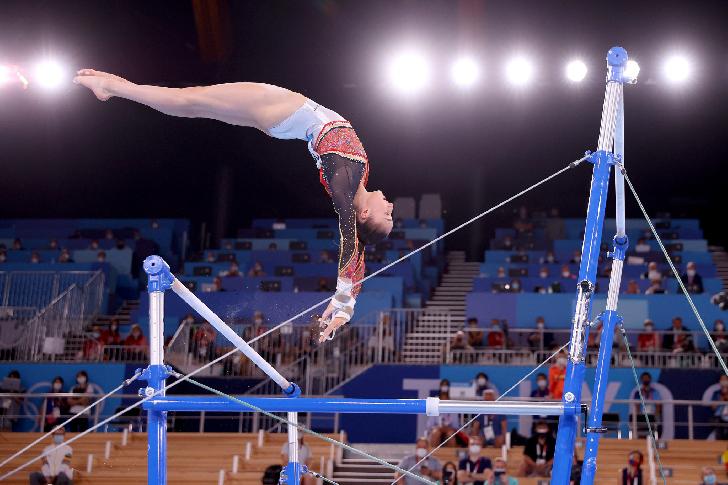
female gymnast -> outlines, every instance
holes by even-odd
[[[143,104],[168,115],[192,118],[209,118],[239,126],[255,128],[276,139],[299,139],[307,142],[320,174],[320,180],[332,200],[334,208],[339,217],[340,245],[337,285],[335,293],[319,321],[322,328],[319,342],[333,338],[336,329],[351,320],[365,270],[364,261],[364,248],[385,238],[391,231],[393,224],[392,214],[393,206],[380,191],[366,191],[369,168],[367,155],[354,129],[341,115],[320,105],[300,94],[274,85],[244,82],[179,89],[135,84],[115,75],[91,69],[81,69],[73,81],[90,89],[99,100],[105,101],[113,97],[123,98]]]

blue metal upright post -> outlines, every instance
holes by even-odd
[[[576,306],[571,335],[571,340],[562,401],[566,404],[580,403],[585,366],[586,348],[591,316],[591,309],[594,293],[611,167],[615,162],[613,151],[615,128],[622,98],[623,72],[628,58],[625,50],[620,47],[610,49],[607,56],[608,70],[607,83],[597,150],[589,159],[594,165],[582,251]],[[578,417],[571,415],[560,416],[551,485],[569,485],[575,442],[577,435]],[[606,315],[600,350],[600,358],[607,358],[601,369],[608,368],[611,349],[612,330],[616,315]],[[599,387],[594,389],[595,401],[599,407],[603,403],[606,379],[606,374],[604,382],[599,381]],[[601,409],[598,420],[601,424]]]
[[[159,256],[150,256],[144,262],[144,269],[148,276],[149,308],[150,332],[150,364],[144,371],[141,378],[147,381],[148,386],[140,390],[140,395],[149,396],[163,389],[169,373],[163,362],[164,291],[170,288],[173,280],[169,267]],[[166,430],[167,411],[148,410],[147,426],[148,442],[148,485],[166,485],[167,481],[166,450],[167,439]],[[157,394],[163,396],[164,392]]]

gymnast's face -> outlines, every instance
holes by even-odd
[[[367,222],[377,228],[377,230],[387,234],[392,231],[393,223],[392,213],[393,209],[393,204],[389,202],[381,191],[370,192],[365,209]]]

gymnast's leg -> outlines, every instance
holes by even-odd
[[[115,75],[91,69],[81,69],[73,81],[90,89],[99,100],[105,101],[113,97],[125,98],[145,105],[163,113],[173,116],[193,118],[209,118],[235,125],[253,127],[265,132],[290,116],[305,103],[306,99],[303,95],[280,87],[268,84],[244,82],[185,88],[169,88],[157,86],[135,84]]]

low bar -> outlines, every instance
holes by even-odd
[[[526,415],[545,415],[558,416],[578,413],[578,404],[565,405],[561,402],[544,402],[534,403],[519,401],[486,402],[482,401],[442,401],[437,398],[419,399],[365,399],[343,398],[299,398],[295,399],[236,396],[240,399],[257,408],[270,412],[295,412],[389,414],[418,414],[436,416],[442,413],[450,413]],[[251,412],[255,410],[243,404],[218,396],[161,396],[143,403],[144,409],[157,411],[230,412]]]

